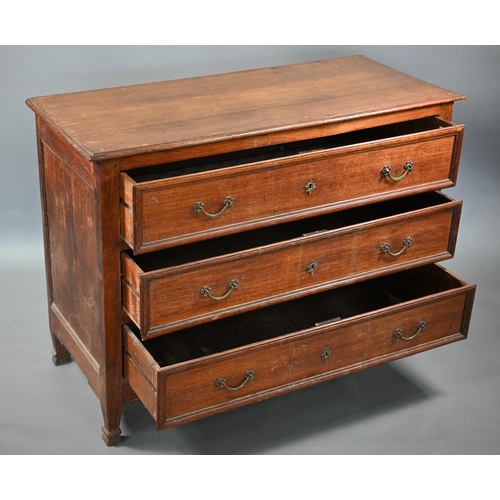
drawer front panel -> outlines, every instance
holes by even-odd
[[[271,245],[142,275],[138,275],[138,266],[131,266],[132,258],[124,255],[122,268],[125,276],[123,299],[125,310],[140,329],[143,338],[156,336],[207,321],[264,305],[283,301],[290,297],[310,294],[326,288],[397,270],[449,258],[453,255],[461,202],[450,201],[444,205],[304,237]]]
[[[342,325],[318,327],[291,340],[248,349],[233,355],[227,355],[214,362],[204,361],[195,366],[178,371],[166,369],[160,372],[158,383],[159,406],[157,423],[159,428],[168,427],[186,418],[197,418],[221,408],[236,406],[316,382],[405,356],[464,338],[463,326],[467,307],[467,295],[463,290],[435,300],[424,300],[406,306],[395,312],[381,312],[349,321]],[[396,338],[397,332],[407,339]],[[250,370],[253,374],[251,379],[246,375]],[[419,327],[420,322],[425,322],[425,328]],[[221,378],[226,381],[222,385]]]
[[[401,354],[406,355],[420,346],[442,340],[461,331],[466,298],[463,294],[413,307],[408,307],[393,314],[377,316],[366,322],[337,329],[329,333],[315,336],[302,342],[300,346],[300,355],[293,358],[293,380],[297,381],[350,366],[362,368],[364,363],[380,358],[388,357],[393,359]]]
[[[128,206],[122,205],[122,233],[136,254],[230,233],[335,210],[380,199],[400,196],[414,192],[444,188],[454,185],[461,138],[462,128],[455,126],[416,138],[411,136],[391,140],[377,141],[364,145],[298,155],[297,157],[263,161],[252,164],[167,179],[136,183],[122,173],[122,195]],[[410,162],[413,167],[399,180],[392,180],[384,168],[390,167],[390,175],[396,178],[405,173],[404,166]]]
[[[291,358],[291,346],[285,344],[266,349],[259,349],[249,353],[232,356],[228,356],[221,360],[206,364],[201,367],[191,369],[164,377],[160,375],[158,381],[159,387],[158,394],[157,421],[158,427],[162,426],[170,419],[174,418],[218,405],[230,404],[239,399],[253,396],[267,390],[287,384],[290,380]]]
[[[355,250],[353,254],[352,271],[353,275],[368,273],[412,262],[419,263],[423,260],[433,256],[437,259],[452,258],[458,226],[459,210],[444,210],[432,215],[403,220],[393,221],[387,224],[381,224],[375,227],[368,227],[362,231],[358,231],[353,239]]]

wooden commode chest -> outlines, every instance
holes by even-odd
[[[462,203],[440,192],[456,183],[464,126],[451,123],[454,102],[465,97],[424,82],[360,56],[196,78],[34,98],[26,102],[36,115],[50,323],[56,365],[75,359],[101,402],[104,417],[103,438],[109,446],[121,442],[120,422],[123,404],[140,399],[155,419],[158,429],[163,429],[466,338],[475,289],[436,264],[454,255]]]

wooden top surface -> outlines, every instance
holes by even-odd
[[[255,136],[351,119],[464,99],[463,95],[449,91],[402,73],[361,56],[343,58],[202,77],[33,98],[27,101],[28,106],[67,135],[81,153],[89,160],[99,160],[209,143],[223,140]]]

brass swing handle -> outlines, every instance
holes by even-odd
[[[229,289],[223,296],[217,297],[213,295],[212,295],[210,286],[203,286],[201,289],[201,295],[204,297],[209,297],[213,300],[217,301],[221,301],[227,298],[233,291],[233,290],[237,290],[239,285],[239,281],[235,279],[234,279],[229,282],[228,287],[229,285]]]
[[[420,321],[417,326],[417,331],[413,335],[409,337],[405,337],[403,334],[403,329],[399,328],[393,332],[394,337],[401,340],[408,341],[413,339],[420,333],[425,329],[426,325],[425,321]]]
[[[410,247],[413,241],[411,237],[409,236],[403,240],[403,245],[402,249],[398,252],[394,253],[390,251],[390,244],[386,242],[381,245],[380,250],[381,248],[381,253],[387,253],[392,256],[396,257],[402,254],[406,249]]]
[[[392,181],[397,182],[401,181],[408,173],[412,171],[413,167],[413,162],[409,161],[404,164],[403,169],[404,170],[403,174],[398,177],[395,177],[391,175],[391,168],[390,166],[386,166],[382,169],[381,173],[383,177],[389,177]]]
[[[222,378],[217,379],[216,383],[216,387],[220,389],[224,388],[231,391],[236,391],[242,388],[246,385],[246,383],[253,380],[254,376],[254,371],[250,370],[245,373],[243,382],[238,386],[236,387],[231,387],[226,384],[226,379],[221,377]]]
[[[218,212],[214,214],[207,212],[204,207],[204,203],[200,201],[194,204],[193,209],[196,214],[202,213],[206,216],[210,218],[215,218],[221,215],[223,212],[232,207],[234,201],[234,197],[228,196],[223,201],[223,208]]]

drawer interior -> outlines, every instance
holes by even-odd
[[[438,192],[428,192],[400,199],[386,201],[317,217],[254,230],[159,251],[152,253],[134,256],[131,250],[126,252],[144,272],[167,268],[231,253],[273,244],[322,232],[346,227],[440,205],[448,203],[451,199]]]
[[[452,124],[435,117],[430,117],[376,127],[325,137],[287,143],[271,146],[256,148],[242,151],[168,163],[129,171],[127,173],[136,183],[140,183],[163,179],[171,178],[183,175],[221,169],[255,162],[288,157],[315,151],[327,150],[413,134],[435,130],[442,128],[450,127]]]
[[[321,326],[431,295],[463,287],[464,283],[436,264],[422,267],[347,286],[310,296],[211,322],[141,342],[160,366],[167,366],[279,337],[303,330]],[[139,338],[139,333],[135,326],[129,326]]]

